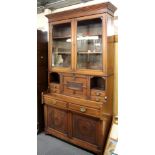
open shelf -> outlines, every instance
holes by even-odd
[[[103,90],[104,92],[105,88],[105,79],[101,77],[96,77],[95,75],[92,79],[91,77],[90,84],[90,89],[101,90]]]
[[[58,73],[54,72],[50,73],[50,83],[53,83],[60,84],[60,75]]]

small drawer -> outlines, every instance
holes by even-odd
[[[50,91],[52,93],[60,93],[60,90],[59,89],[51,88]]]
[[[59,89],[60,87],[60,85],[58,84],[50,84],[50,87],[55,89]]]
[[[105,92],[104,91],[96,90],[91,90],[91,96],[100,96],[104,97],[105,96]]]
[[[105,97],[94,96],[91,96],[91,100],[98,102],[104,102],[105,104],[106,100],[103,98]]]
[[[92,108],[87,107],[75,104],[69,103],[69,109],[72,111],[74,111],[88,115],[98,117],[100,117],[100,110],[99,110]]]
[[[87,81],[86,77],[82,76],[64,76],[64,84],[67,84],[68,82],[79,83],[77,84],[82,84],[83,87],[86,87],[87,83]]]
[[[44,99],[44,103],[47,104],[51,105],[52,106],[66,109],[67,107],[67,103],[62,101],[48,98],[45,97]]]

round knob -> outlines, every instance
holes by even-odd
[[[80,107],[80,111],[82,112],[86,112],[86,108],[82,107]]]
[[[39,58],[43,59],[45,57],[42,56]]]
[[[107,100],[107,96],[105,96],[104,99]]]

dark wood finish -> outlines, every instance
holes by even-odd
[[[47,68],[48,64],[47,57],[48,59],[48,49],[47,36],[47,32],[43,32],[39,30],[37,30],[37,125],[38,123],[37,128],[39,133],[40,132],[44,130],[44,117],[43,106],[41,102],[41,92],[47,90],[48,84],[48,80],[47,78],[48,72]]]
[[[113,114],[113,84],[114,52],[113,45],[114,41],[113,36],[109,37],[107,36],[108,30],[108,25],[107,25],[109,17],[113,17],[113,14],[116,9],[111,3],[107,2],[107,3],[98,4],[93,6],[89,6],[85,7],[53,14],[47,15],[49,22],[49,46],[48,55],[49,59],[48,72],[48,84],[49,86],[48,93],[43,95],[44,110],[45,120],[45,133],[53,135],[66,141],[84,148],[94,152],[99,155],[101,155],[103,152],[105,144],[111,124],[111,118]],[[78,45],[77,38],[77,21],[82,21],[83,22],[88,19],[93,20],[99,17],[102,22],[102,26],[100,23],[101,31],[98,36],[102,37],[102,42],[99,42],[103,45],[100,51],[102,51],[102,64],[99,64],[100,68],[95,69],[82,69],[78,68],[77,63],[77,49]],[[60,65],[62,62],[57,64],[59,67],[54,66],[54,67],[51,66],[52,62],[52,26],[54,25],[71,22],[71,32],[70,36],[71,40],[67,40],[68,36],[60,36],[67,41],[65,42],[71,42],[71,63],[70,67],[63,67]],[[95,57],[94,53],[90,54]],[[56,39],[60,39],[58,35]],[[103,69],[100,67],[103,66]]]
[[[98,129],[99,121],[97,119],[93,118],[91,118],[83,116],[76,114],[73,113],[73,120],[72,118],[73,124],[73,137],[74,137],[87,142],[92,144],[97,145],[97,139]]]
[[[109,2],[108,2],[106,3],[105,3],[89,6],[84,7],[67,11],[64,11],[62,12],[49,15],[46,15],[47,18],[49,18],[49,22],[51,22],[63,20],[67,19],[80,17],[83,16],[93,15],[98,14],[102,14],[107,12],[112,15],[113,15],[114,11],[115,13],[116,7]]]
[[[48,106],[47,113],[47,121],[48,119],[47,124],[48,128],[51,128],[60,132],[64,134],[67,134],[67,125],[68,127],[67,122],[67,112],[64,110],[59,109],[51,107],[52,106]]]

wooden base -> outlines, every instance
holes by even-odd
[[[45,134],[55,136],[53,137],[59,138],[63,140],[68,143],[72,144],[79,147],[83,149],[83,148],[96,154],[97,155],[102,155],[103,153],[103,148],[102,150],[98,150],[98,148],[94,145],[90,145],[88,142],[86,145],[86,142],[80,140],[75,138],[71,138],[71,139],[68,137],[63,135],[59,132],[55,130],[51,129],[47,129],[46,131],[45,129]]]
[[[45,102],[44,108],[45,118],[45,130],[46,134],[50,134],[66,141],[73,144],[93,152],[99,155],[103,153],[106,141],[109,131],[111,123],[111,116],[106,116],[106,115],[100,119],[96,114],[96,117],[90,116],[89,115],[89,108],[87,107],[81,107],[86,109],[87,112],[83,112],[69,108],[71,103],[65,102],[60,101],[62,100],[56,100],[51,97],[51,101],[50,103],[49,100],[44,100],[49,102]]]

